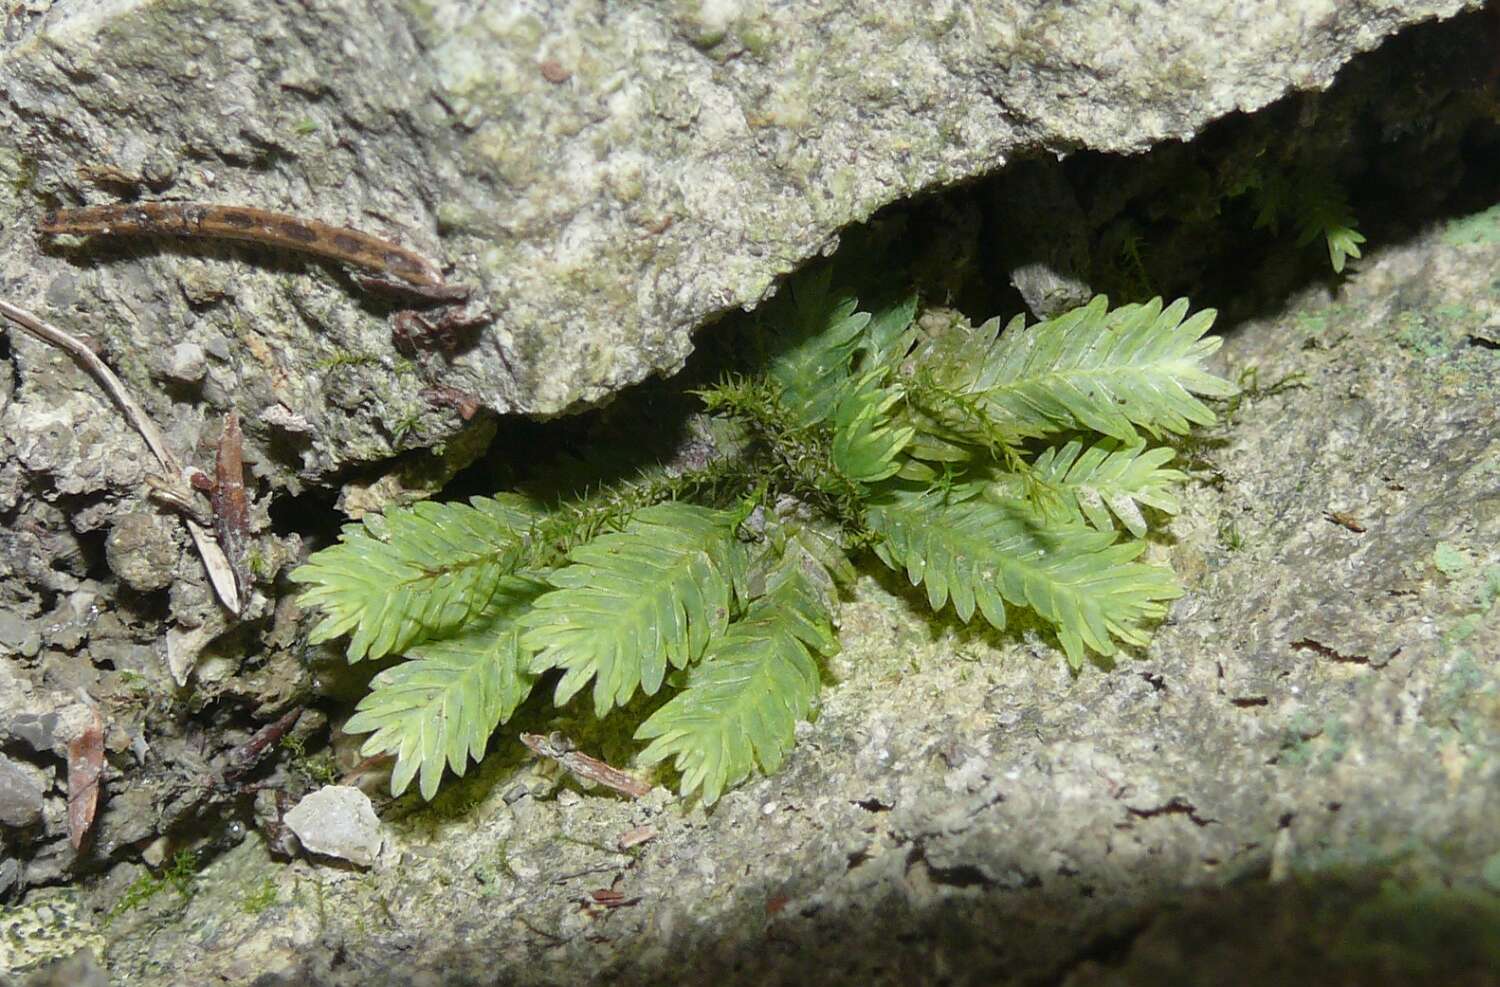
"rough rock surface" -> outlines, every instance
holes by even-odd
[[[1464,9],[1461,0],[1359,4],[1169,0],[1126,6],[1107,0],[1065,5],[996,0],[917,5],[768,3],[524,4],[357,0],[291,5],[247,1],[139,0],[114,4],[61,3],[25,26],[0,58],[7,98],[0,115],[13,140],[0,165],[11,187],[0,203],[12,295],[91,332],[156,409],[173,397],[173,438],[191,450],[211,409],[240,408],[263,470],[281,483],[439,441],[462,423],[421,396],[435,382],[471,393],[495,409],[545,414],[603,398],[650,373],[680,367],[695,329],[717,313],[760,301],[776,279],[833,242],[840,228],[895,200],[990,171],[1016,155],[1089,149],[1128,152],[1192,135],[1207,122],[1235,110],[1255,110],[1291,89],[1322,88],[1346,60],[1403,26]],[[407,362],[392,349],[385,310],[318,265],[224,244],[122,244],[86,253],[38,246],[30,230],[44,203],[112,202],[121,196],[252,203],[386,232],[455,267],[498,315],[476,345],[450,360],[437,351]],[[41,416],[47,388],[31,386],[4,422],[19,448],[39,443],[77,486],[132,480],[111,465],[121,423],[93,410],[100,460],[40,441],[42,425],[71,434],[83,425],[73,400]],[[177,369],[172,349],[186,342],[206,353],[207,368]],[[43,358],[29,341],[18,346],[26,367]],[[288,411],[309,423],[305,433],[285,429]]]
[[[1500,353],[1490,341],[1500,313],[1489,283],[1500,260],[1500,206],[1382,250],[1332,293],[1312,287],[1279,312],[1236,327],[1221,356],[1224,373],[1257,368],[1258,382],[1189,460],[1195,481],[1163,547],[1190,586],[1143,659],[1074,675],[1041,640],[1001,638],[930,619],[897,580],[866,578],[840,616],[845,649],[830,669],[838,681],[781,772],[732,792],[710,813],[674,802],[662,788],[637,804],[516,777],[512,758],[499,754],[425,810],[409,799],[385,810],[391,845],[366,875],[271,861],[254,838],[198,876],[199,893],[184,908],[123,918],[107,959],[125,980],[348,984],[411,982],[643,983],[1092,983],[1190,981],[1197,962],[1262,983],[1294,971],[1344,971],[1352,984],[1401,974],[1425,982],[1474,982],[1494,959],[1500,903],[1500,604]],[[265,887],[268,911],[246,914],[236,903]],[[645,825],[655,838],[620,852],[616,840]],[[599,890],[622,893],[629,907],[607,908]]]
[[[367,874],[272,860],[257,835],[189,881],[197,895],[163,894],[104,918],[156,878],[125,862],[88,893],[34,887],[121,861],[174,859],[173,825],[222,847],[245,832],[245,794],[224,783],[238,745],[311,689],[296,610],[274,579],[298,553],[299,502],[273,528],[267,500],[336,478],[350,513],[434,489],[485,446],[495,419],[460,414],[467,393],[503,410],[553,413],[682,362],[694,325],[763,294],[774,277],[830,243],[843,224],[911,191],[981,173],[1022,152],[1144,148],[1296,86],[1321,87],[1351,52],[1462,3],[1044,5],[940,4],[909,15],[847,5],[330,3],[38,2],[9,10],[0,66],[10,150],[0,149],[0,249],[8,296],[94,339],[189,462],[208,467],[225,409],[245,417],[258,567],[249,619],[232,628],[209,595],[180,527],[148,507],[140,485],[155,464],[77,366],[25,336],[0,337],[0,740],[51,784],[36,824],[0,858],[0,895],[31,885],[23,919],[50,941],[81,936],[123,981],[406,982],[421,975],[538,981],[801,980],[1077,979],[1164,968],[1189,934],[1251,914],[1283,946],[1333,910],[1365,923],[1334,942],[1362,950],[1409,912],[1440,916],[1431,934],[1485,951],[1500,875],[1495,819],[1495,313],[1489,285],[1500,236],[1491,213],[1377,254],[1336,291],[1254,295],[1225,355],[1230,372],[1259,363],[1261,384],[1192,463],[1201,487],[1174,529],[1173,561],[1194,587],[1144,661],[1072,678],[1047,647],[931,623],[894,582],[867,579],[845,611],[841,680],[781,774],[732,794],[710,815],[656,796],[639,806],[511,778],[516,763],[496,755],[424,812],[408,801],[384,809],[394,844]],[[253,202],[395,234],[476,284],[500,318],[470,350],[393,351],[386,303],[361,296],[335,269],[241,246],[146,241],[39,249],[28,228],[44,206],[132,195]],[[1485,110],[1485,64],[1417,55],[1364,78],[1384,114],[1364,117],[1310,95],[1268,116],[1305,157],[1364,139],[1360,167],[1401,173],[1395,194],[1439,203],[1464,173],[1451,120]],[[1002,175],[1005,197],[1037,193],[1012,226],[1067,227],[1039,267],[1001,268],[1038,308],[1092,289],[1067,266],[1092,248],[1095,268],[1115,258],[1093,235],[1139,188],[1120,184],[1054,209],[1068,187],[1037,158]],[[1225,268],[1224,181],[1207,142],[1167,146],[1183,196],[1166,214],[1209,203],[1196,233],[1148,244],[1182,273]],[[89,709],[80,689],[107,712],[105,795],[88,860],[67,848],[60,756]],[[986,261],[958,193],[929,201],[955,246],[925,262],[951,272]],[[1223,933],[1226,966],[1295,953]],[[255,803],[268,838],[289,773],[278,766]],[[1239,165],[1287,151],[1260,141],[1239,147]],[[348,473],[404,449],[400,472]],[[656,838],[616,853],[615,837],[645,825]],[[327,721],[309,711],[296,736],[317,737]],[[1482,48],[1484,20],[1471,15],[1464,36]],[[166,664],[195,676],[177,692]],[[1269,386],[1300,370],[1302,387]]]
[[[268,621],[281,633],[297,615],[273,609],[274,584],[300,545],[269,531],[271,502],[332,480],[345,485],[339,508],[354,516],[393,500],[428,495],[481,453],[496,424],[480,407],[544,415],[596,400],[685,360],[695,326],[765,295],[776,277],[833,243],[842,227],[901,197],[982,174],[1016,155],[1141,148],[1190,135],[1222,113],[1258,108],[1290,89],[1326,86],[1340,64],[1402,27],[1474,6],[1457,0],[1322,5],[1175,0],[1142,5],[975,2],[928,5],[752,3],[536,4],[342,0],[292,5],[243,0],[128,0],[107,4],[37,0],[8,10],[0,56],[0,122],[12,139],[0,151],[0,265],[8,297],[91,339],[188,465],[209,469],[225,412],[240,412],[252,495],[253,580],[239,635],[213,597],[184,531],[147,499],[144,483],[158,468],[122,417],[69,358],[12,329],[0,351],[0,643],[63,693],[78,688],[126,691],[157,682],[164,658],[174,682],[227,683]],[[135,198],[249,203],[368,228],[453,265],[498,317],[468,348],[398,353],[391,338],[391,302],[363,294],[333,266],[241,244],[151,240],[41,243],[33,227],[47,207]],[[1013,276],[1040,308],[1088,286],[1034,265]],[[82,647],[114,670],[98,675],[74,659]]]

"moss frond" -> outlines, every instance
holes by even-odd
[[[775,771],[792,747],[797,720],[809,717],[819,694],[818,658],[837,649],[832,610],[864,548],[924,589],[930,607],[1005,628],[1007,607],[1027,607],[1053,626],[1070,664],[1143,644],[1180,589],[1169,570],[1140,563],[1147,509],[1177,511],[1171,448],[1147,445],[1215,418],[1200,398],[1232,395],[1235,388],[1202,368],[1215,349],[1211,311],[1189,316],[1186,301],[1110,306],[1104,298],[1028,329],[1020,319],[926,336],[915,328],[916,300],[906,297],[867,312],[823,270],[794,279],[760,317],[761,366],[698,392],[726,442],[722,454],[688,473],[659,469],[552,506],[509,496],[401,509],[345,528],[341,541],[295,571],[303,603],[322,611],[314,642],[349,634],[350,661],[404,653],[408,660],[379,674],[345,729],[368,734],[365,753],[395,753],[394,791],[414,782],[431,799],[446,769],[461,775],[543,675],[556,676],[551,699],[564,705],[590,685],[593,712],[605,717],[640,693],[674,692],[638,729],[645,762],[673,761],[683,790],[711,803],[754,771]]]

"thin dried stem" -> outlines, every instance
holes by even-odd
[[[162,432],[129,393],[114,372],[81,340],[41,319],[26,310],[0,299],[0,315],[42,340],[67,352],[90,373],[121,410],[129,422],[140,434],[162,467],[172,477],[181,479],[184,470],[169,448]],[[237,616],[241,611],[241,600],[233,569],[223,551],[210,533],[185,515],[183,520],[202,558],[215,591],[227,609]]]

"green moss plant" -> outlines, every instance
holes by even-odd
[[[710,803],[756,770],[774,772],[793,747],[795,723],[812,715],[820,690],[820,659],[838,648],[831,614],[856,560],[873,556],[922,589],[931,607],[1004,629],[1009,608],[1029,608],[1051,625],[1070,664],[1142,644],[1180,588],[1170,570],[1139,562],[1153,513],[1175,513],[1173,450],[1157,443],[1215,419],[1199,397],[1228,397],[1235,388],[1201,367],[1220,342],[1205,335],[1215,315],[1157,301],[1111,309],[1104,298],[1039,325],[959,325],[932,336],[918,330],[911,297],[864,310],[823,271],[798,276],[760,315],[756,338],[766,349],[760,368],[699,392],[726,451],[695,471],[660,470],[556,504],[507,493],[460,503],[421,503],[364,519],[294,572],[303,603],[321,612],[313,642],[346,637],[349,662],[401,655],[405,660],[379,673],[345,730],[369,734],[362,752],[395,754],[392,789],[399,794],[414,781],[431,800],[446,768],[460,776],[537,684],[548,680],[558,705],[584,693],[600,718],[640,695],[670,694],[636,731],[645,764],[672,760],[683,791]]]

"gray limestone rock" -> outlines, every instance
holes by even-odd
[[[41,636],[40,629],[34,621],[26,619],[12,610],[0,608],[0,648],[4,648],[8,653],[28,658],[35,656],[41,647]]]
[[[603,10],[588,2],[519,5],[357,0],[294,6],[245,1],[137,0],[119,4],[57,3],[46,16],[24,21],[0,58],[9,98],[3,119],[14,140],[0,171],[18,177],[0,202],[5,244],[20,295],[92,334],[157,412],[164,402],[148,372],[153,356],[216,331],[234,342],[208,350],[210,391],[253,421],[278,404],[313,426],[297,463],[265,457],[282,483],[389,456],[416,434],[435,444],[464,424],[420,397],[435,378],[498,410],[548,414],[603,399],[650,374],[680,368],[705,320],[765,298],[778,277],[833,245],[842,227],[908,195],[982,174],[1036,149],[1132,151],[1192,135],[1217,116],[1259,108],[1289,90],[1325,87],[1343,62],[1401,27],[1476,5],[1453,0],[1310,7],[1286,0],[1163,0],[1138,8],[1103,0],[1071,5],[992,0],[932,4],[655,3]],[[253,247],[198,243],[117,247],[40,249],[30,230],[42,203],[110,202],[124,190],[151,198],[246,203],[370,229],[454,267],[453,278],[474,284],[496,321],[450,361],[427,352],[405,373],[383,309],[323,265]],[[50,387],[30,387],[5,425],[29,466],[85,490],[121,472],[86,452],[134,444],[104,407],[90,408],[87,423],[49,389],[80,386],[74,371],[25,343],[18,356],[27,375],[47,363]],[[192,448],[208,409],[172,413],[180,448]],[[87,446],[62,440],[83,427],[99,430]],[[428,421],[423,431],[390,427],[414,415]]]
[[[383,839],[380,823],[374,812],[369,797],[357,788],[349,786],[327,786],[304,797],[296,806],[286,813],[283,820],[307,851],[348,861],[364,867],[372,866],[379,854]]]
[[[0,654],[0,742],[20,742],[39,754],[49,754],[66,759],[68,741],[79,735],[92,718],[89,708],[75,697],[58,691],[37,688],[28,677],[18,672],[8,659]]]
[[[424,811],[407,801],[387,807],[390,866],[359,875],[276,863],[252,840],[224,860],[185,913],[142,934],[122,931],[110,958],[128,982],[147,982],[168,947],[190,977],[356,985],[374,978],[617,984],[1160,983],[1163,968],[1192,983],[1198,966],[1269,982],[1275,959],[1320,982],[1382,982],[1385,963],[1423,972],[1422,982],[1489,982],[1500,879],[1500,674],[1499,352],[1470,337],[1497,317],[1492,274],[1500,260],[1500,206],[1375,251],[1333,292],[1318,282],[1231,333],[1218,372],[1258,367],[1259,380],[1193,450],[1196,478],[1155,557],[1170,560],[1188,588],[1143,655],[1072,674],[1057,651],[1030,631],[994,635],[933,618],[900,578],[865,575],[838,613],[843,651],[829,660],[832,686],[779,773],[730,791],[710,812],[657,791],[639,803],[602,796],[536,797],[520,784],[513,759],[498,751]],[[245,889],[269,880],[279,895],[275,923],[238,912]],[[330,936],[345,946],[336,966],[317,957]],[[654,837],[621,853],[621,837],[646,828]],[[613,911],[600,903],[600,888],[635,902]]]
[[[1193,134],[1220,115],[1259,107],[1292,89],[1323,88],[1347,59],[1401,28],[1475,5],[1449,0],[1309,8],[1295,1],[1165,0],[1134,10],[1103,0],[1073,5],[987,0],[932,5],[748,3],[597,5],[334,0],[301,6],[242,0],[136,0],[107,4],[62,1],[18,7],[0,44],[1,123],[12,138],[0,152],[0,266],[10,299],[91,340],[187,465],[208,468],[225,410],[245,421],[247,461],[275,499],[330,480],[360,483],[341,502],[362,511],[391,497],[427,495],[432,483],[380,482],[355,468],[426,448],[446,479],[453,451],[480,448],[495,420],[462,409],[548,415],[604,401],[627,385],[681,367],[704,323],[765,298],[778,277],[834,246],[842,229],[897,199],[986,174],[1020,156],[1089,148],[1127,153]],[[169,568],[166,541],[129,538],[146,479],[160,469],[132,428],[71,359],[24,334],[8,329],[0,420],[0,576],[30,605],[96,577],[97,531],[116,531],[105,552],[125,584],[153,588],[170,578],[171,672],[182,682],[225,629],[191,553]],[[50,207],[133,199],[249,204],[371,230],[450,267],[496,320],[454,348],[397,349],[391,327],[394,303],[362,292],[334,265],[241,242],[38,238],[34,225]],[[1007,259],[1039,308],[1086,287],[1067,267],[1076,252],[1069,243],[1055,257]],[[14,635],[34,654],[32,627]]]
[[[908,981],[1087,978],[1141,913],[1196,887],[1274,914],[1275,901],[1234,896],[1247,881],[1278,887],[1337,866],[1455,885],[1497,872],[1495,712],[1495,397],[1490,328],[1497,220],[1489,214],[1371,253],[1346,278],[1261,307],[1225,349],[1225,372],[1258,366],[1265,382],[1301,372],[1302,387],[1254,389],[1184,467],[1200,479],[1162,545],[1190,588],[1142,661],[1072,675],[1040,638],[978,635],[927,616],[894,581],[865,576],[839,613],[845,649],[828,668],[837,684],[780,773],[733,791],[711,812],[660,796],[637,803],[514,784],[514,762],[492,757],[427,810],[401,802],[385,835],[364,802],[292,810],[305,847],[370,865],[381,851],[401,865],[368,872],[272,862],[257,838],[211,863],[180,908],[123,915],[109,931],[108,965],[121,981],[352,983],[450,978],[639,983],[710,976],[727,983]],[[986,175],[1024,155],[1139,151],[1193,135],[1219,117],[1327,85],[1342,64],[1406,26],[1479,6],[1476,2],[1049,2],[645,4],[198,0],[41,1],[10,12],[0,55],[8,145],[0,150],[0,259],[9,297],[92,339],[187,461],[206,467],[226,409],[246,421],[248,458],[275,498],[419,447],[459,448],[494,426],[427,397],[442,386],[501,412],[549,415],[605,400],[627,385],[683,365],[699,326],[766,297],[778,276],[834,246],[845,226],[912,194]],[[53,632],[37,616],[101,594],[101,534],[134,509],[154,462],[91,381],[58,352],[11,331],[0,369],[0,575],[7,641],[60,643],[25,674],[91,683],[86,606]],[[464,345],[397,351],[390,304],[360,293],[336,267],[241,243],[41,243],[31,229],[45,207],[120,198],[249,203],[372,230],[450,266],[497,318]],[[160,826],[217,811],[162,696],[116,694],[112,706],[151,724],[150,782],[122,777],[99,821],[100,852],[126,859]],[[1088,291],[1084,236],[1114,204],[1078,201],[1045,170],[1017,227],[1065,226],[1049,251],[999,258],[995,273],[1041,311]],[[88,706],[17,675],[21,662],[0,655],[0,737],[60,757]],[[238,636],[179,561],[165,648],[178,681],[223,636],[230,670],[260,645],[254,624]],[[49,842],[25,878],[55,882],[76,871],[56,795],[44,807]],[[229,672],[189,698],[208,720],[259,694]],[[954,209],[955,246],[931,264],[984,261],[973,219]],[[343,501],[360,509],[430,484],[360,479]],[[141,669],[151,654],[122,635],[102,659]],[[105,950],[88,907],[68,911],[70,933]],[[1343,134],[1309,96],[1294,127]],[[1431,156],[1429,187],[1464,170]],[[1336,511],[1366,521],[1364,536],[1327,519]],[[271,918],[245,906],[269,886]],[[656,834],[624,853],[619,836]]]
[[[40,772],[27,769],[10,758],[0,754],[0,825],[17,829],[32,827],[41,821],[42,816],[44,792],[36,777]]]
[[[41,714],[29,713],[19,713],[9,718],[4,727],[9,737],[24,742],[37,752],[51,751],[61,746],[56,733],[61,722],[58,714],[49,712]]]
[[[179,383],[192,384],[200,382],[208,371],[207,357],[204,348],[197,343],[183,342],[171,347],[162,357],[159,370],[162,375]]]

